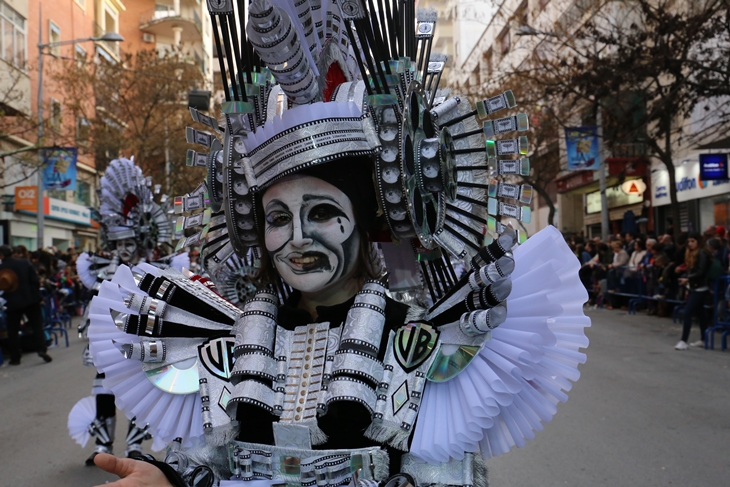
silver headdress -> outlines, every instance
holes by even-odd
[[[177,230],[199,226],[201,230],[178,245],[205,243],[201,257],[204,267],[215,272],[234,252],[241,256],[257,245],[256,195],[282,177],[319,164],[348,165],[351,156],[372,155],[379,205],[392,241],[412,241],[415,251],[409,255],[421,263],[410,270],[426,279],[434,299],[441,297],[455,281],[451,259],[468,259],[505,230],[501,217],[529,222],[532,187],[508,182],[511,177],[529,173],[527,136],[519,135],[529,128],[524,112],[495,117],[517,107],[511,90],[471,105],[468,101],[438,87],[446,57],[430,52],[437,15],[432,11],[416,11],[412,3],[387,0],[377,5],[360,1],[328,0],[321,1],[253,0],[243,12],[231,0],[207,1],[213,24],[226,100],[223,104],[224,126],[220,127],[217,120],[192,109],[193,119],[215,129],[213,134],[187,128],[187,141],[208,147],[209,153],[188,152],[188,164],[209,167],[206,185],[179,200],[183,216]],[[382,245],[386,262],[402,261],[402,252]],[[207,215],[186,211],[209,199]]]
[[[173,239],[173,225],[167,214],[167,195],[161,195],[159,203],[154,200],[160,192],[159,184],[153,187],[151,177],[144,177],[141,169],[135,165],[133,159],[120,158],[112,161],[101,179],[101,186],[99,191],[101,222],[106,241],[111,242],[124,239],[134,239],[143,249],[152,250],[160,243],[171,243]]]

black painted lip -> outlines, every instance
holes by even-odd
[[[290,267],[294,273],[301,274],[315,272],[332,271],[332,267],[329,261],[329,257],[324,253],[317,251],[308,251],[303,253],[295,252],[291,253],[283,259]],[[296,264],[291,261],[292,258],[305,258],[307,257],[313,257],[317,260],[310,264]]]

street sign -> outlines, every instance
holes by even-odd
[[[641,196],[646,189],[646,184],[640,179],[636,179],[634,180],[629,180],[624,182],[621,186],[623,192],[628,195],[632,195]]]

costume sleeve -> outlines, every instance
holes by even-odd
[[[129,418],[136,417],[138,423],[148,425],[154,440],[153,449],[158,450],[177,438],[182,438],[182,447],[189,447],[202,440],[205,430],[212,431],[216,425],[227,425],[231,421],[219,404],[225,399],[232,358],[234,337],[230,335],[232,326],[240,311],[203,286],[188,279],[173,269],[162,271],[150,265],[141,265],[132,270],[126,266],[120,266],[113,279],[102,283],[98,294],[90,304],[90,324],[88,333],[93,361],[99,372],[105,373],[104,386],[115,395],[117,405]]]
[[[514,251],[515,269],[511,276],[512,291],[507,300],[507,315],[505,321],[490,332],[490,337],[480,346],[445,347],[442,342],[426,375],[427,381],[418,409],[418,418],[409,453],[421,462],[436,464],[452,461],[464,461],[466,452],[479,452],[486,458],[503,454],[515,446],[521,447],[554,416],[557,403],[566,401],[573,382],[579,378],[578,364],[585,363],[586,356],[578,350],[589,345],[583,329],[590,326],[590,319],[584,315],[582,306],[587,299],[587,293],[578,276],[579,264],[555,227],[548,227],[533,236]]]

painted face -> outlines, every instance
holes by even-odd
[[[131,261],[136,255],[137,249],[137,245],[134,239],[121,239],[116,242],[116,247],[117,253],[120,259],[123,263],[127,263]]]
[[[292,176],[277,183],[265,192],[262,199],[265,217],[265,246],[277,271],[287,284],[300,291],[311,293],[331,288],[351,277],[355,267],[360,238],[356,225],[351,201],[345,194],[334,186],[320,179],[309,176]]]

